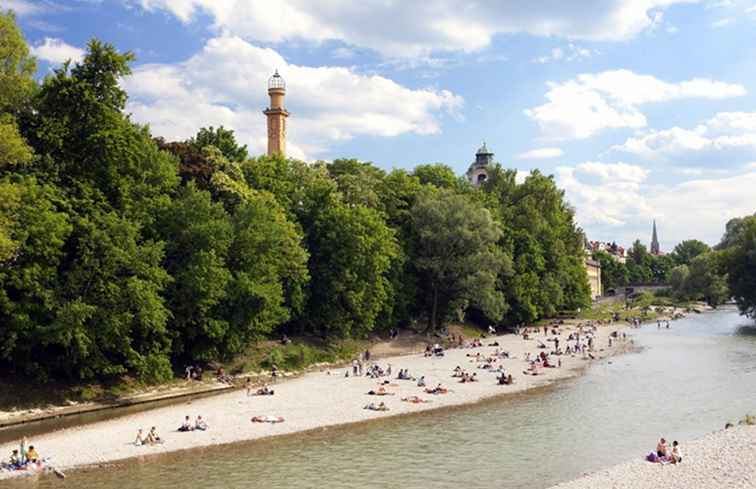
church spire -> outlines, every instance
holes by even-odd
[[[660,249],[658,240],[656,224],[654,218],[653,223],[652,237],[650,249],[651,254],[655,255],[659,255],[660,253]]]

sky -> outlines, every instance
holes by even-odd
[[[589,239],[630,244],[635,238],[650,242],[652,219],[656,219],[662,250],[670,250],[681,240],[695,238],[716,245],[728,219],[756,213],[756,0],[423,0],[322,0],[0,0],[0,7],[13,9],[40,65],[40,78],[68,59],[81,60],[90,39],[97,38],[136,55],[132,75],[122,81],[130,96],[127,109],[134,121],[148,124],[155,135],[182,141],[208,125],[231,128],[254,156],[266,152],[264,109],[267,105],[267,78],[277,69],[287,82],[288,155],[306,160],[358,158],[388,170],[442,161],[462,176],[484,140],[502,166],[517,169],[521,178],[534,168],[553,176],[564,191]]]

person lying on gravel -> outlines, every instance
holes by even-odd
[[[284,418],[280,416],[275,416],[266,415],[262,416],[255,416],[250,419],[254,423],[270,423],[274,424],[284,422]]]
[[[385,404],[384,402],[380,402],[378,405],[373,404],[375,403],[370,403],[364,407],[364,409],[376,411],[388,411],[389,409]]]
[[[266,385],[262,385],[264,386],[256,391],[256,395],[274,395],[274,390],[270,388]]]
[[[441,384],[438,384],[437,387],[433,388],[427,388],[426,387],[425,392],[429,394],[444,394],[448,393],[448,389],[444,388],[443,388]]]
[[[429,400],[425,400],[417,396],[410,396],[408,397],[402,398],[402,401],[407,402],[409,402],[415,404],[424,403],[428,403],[433,402]]]
[[[367,395],[375,395],[379,396],[394,395],[394,393],[388,392],[387,392],[385,388],[381,387],[380,387],[376,390],[372,390],[368,391]]]

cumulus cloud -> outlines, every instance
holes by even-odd
[[[409,133],[424,135],[441,132],[440,119],[444,114],[456,115],[463,105],[463,99],[447,90],[429,89],[410,89],[382,76],[366,76],[344,67],[314,67],[291,64],[273,49],[258,47],[234,36],[221,36],[209,40],[200,52],[179,64],[149,64],[138,67],[124,83],[131,97],[128,107],[136,121],[149,123],[155,133],[170,139],[184,139],[196,133],[200,126],[221,124],[235,130],[243,142],[249,144],[253,152],[263,152],[266,146],[265,120],[260,111],[268,105],[267,78],[277,68],[287,82],[287,107],[292,113],[288,126],[289,155],[301,158],[310,158],[323,152],[333,143],[361,135],[388,137]]]
[[[756,112],[722,112],[691,129],[677,127],[661,130],[653,130],[641,135],[628,138],[623,144],[613,146],[612,150],[634,154],[648,160],[672,160],[687,164],[708,162],[714,159],[734,163],[756,157]]]
[[[534,149],[521,153],[516,157],[519,159],[543,159],[554,158],[562,156],[564,153],[561,148],[551,147],[541,148]]]
[[[646,116],[640,111],[641,105],[688,98],[720,99],[743,95],[747,92],[742,85],[700,78],[674,83],[667,82],[648,75],[641,75],[625,69],[621,69],[592,74],[583,74],[561,83],[547,82],[546,104],[525,110],[525,114],[536,122],[546,137],[554,139],[587,138],[604,129],[619,128],[641,128],[647,125]]]
[[[255,2],[241,0],[130,0],[146,10],[165,10],[184,22],[190,22],[200,13],[214,18],[215,28],[250,39],[267,42],[280,42],[293,39],[303,39],[313,41],[340,40],[348,44],[369,48],[391,57],[412,57],[438,51],[476,51],[488,46],[495,35],[517,33],[591,41],[620,41],[632,38],[644,30],[655,27],[661,18],[661,10],[672,4],[689,2],[694,0],[607,0],[589,3],[590,15],[585,15],[585,8],[576,8],[575,2],[535,2],[528,0],[490,1],[462,4],[452,0],[432,0],[421,2],[355,2],[348,0],[317,2],[309,0],[279,0],[275,2]]]
[[[80,62],[84,56],[84,50],[68,44],[61,39],[46,37],[42,43],[30,48],[31,54],[42,60],[52,63],[58,64],[70,60],[74,62]]]
[[[558,47],[552,48],[549,54],[535,58],[532,61],[536,63],[543,64],[558,61],[566,61],[568,62],[587,59],[593,56],[597,52],[591,49],[578,46],[573,43],[569,43],[565,48]]]
[[[753,190],[756,186],[756,167],[744,168],[737,173],[717,178],[698,178],[671,185],[654,184],[648,180],[649,171],[637,165],[621,163],[586,162],[575,166],[557,167],[556,176],[558,184],[565,189],[567,198],[576,209],[577,222],[587,231],[589,238],[612,241],[628,245],[635,239],[647,239],[652,219],[657,219],[663,245],[669,249],[681,240],[696,237],[714,245],[721,236],[725,223],[731,218],[753,213],[756,205],[753,196]]]

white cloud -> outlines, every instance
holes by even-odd
[[[587,59],[593,56],[597,52],[591,49],[578,46],[573,43],[568,43],[565,48],[558,47],[552,48],[549,54],[532,59],[533,62],[543,64],[551,62],[564,60],[568,62]]]
[[[722,235],[725,223],[731,218],[753,213],[756,208],[752,191],[756,186],[756,166],[741,173],[718,178],[699,178],[672,185],[655,185],[648,181],[648,171],[640,166],[621,163],[588,162],[572,167],[558,167],[556,173],[558,184],[565,189],[568,201],[576,208],[576,220],[586,230],[589,238],[614,241],[628,245],[636,238],[646,241],[649,237],[651,220],[657,218],[663,247],[669,249],[681,240],[695,237],[714,245]]]
[[[756,4],[752,6],[747,8],[745,11],[747,13],[755,13],[756,11]]]
[[[735,19],[733,18],[724,18],[716,21],[712,22],[712,27],[716,29],[725,27],[730,24],[734,23]]]
[[[552,147],[546,148],[539,148],[531,150],[521,153],[516,157],[519,159],[543,159],[554,158],[562,156],[564,153],[560,148]]]
[[[742,85],[698,78],[676,83],[665,82],[649,75],[641,75],[624,69],[591,74],[582,74],[563,83],[547,82],[547,104],[525,110],[526,115],[537,122],[545,136],[553,139],[586,138],[604,129],[617,128],[642,128],[648,124],[639,107],[645,104],[689,98],[719,99],[742,95],[747,92]]]
[[[625,225],[629,220],[637,220],[652,213],[652,209],[646,202],[640,190],[641,185],[648,175],[648,171],[641,167],[624,163],[614,163],[586,162],[573,167],[561,166],[556,169],[556,176],[559,186],[565,189],[568,200],[576,209],[576,217],[581,226],[586,228],[607,226],[612,227]]]
[[[34,2],[27,0],[4,0],[4,4],[0,10],[4,12],[7,8],[13,11],[19,16],[23,16],[36,14],[44,10],[43,6],[38,2]]]
[[[611,149],[637,155],[648,160],[674,160],[687,163],[698,161],[704,163],[712,161],[724,161],[728,163],[735,163],[739,160],[750,159],[756,156],[756,112],[722,112],[692,129],[685,129],[676,126],[665,130],[653,130],[641,135],[628,138],[623,144],[614,146]]]
[[[242,142],[249,144],[253,152],[264,152],[266,145],[265,121],[261,111],[268,104],[267,79],[278,68],[287,83],[286,107],[292,112],[288,125],[289,155],[306,159],[323,152],[333,143],[361,135],[390,137],[408,133],[433,134],[440,132],[440,117],[444,114],[456,115],[463,104],[464,99],[446,90],[430,89],[410,89],[382,76],[365,76],[344,67],[313,67],[290,64],[273,49],[257,47],[237,37],[223,36],[209,40],[201,51],[182,63],[141,65],[124,83],[131,97],[128,107],[137,121],[149,123],[155,133],[170,139],[182,139],[192,136],[201,126],[222,125],[234,129]]]
[[[84,56],[84,50],[68,44],[61,39],[45,37],[42,43],[30,48],[31,54],[42,60],[52,63],[63,63],[69,60],[76,62],[80,62]]]
[[[694,0],[607,0],[589,3],[590,15],[586,15],[586,8],[576,8],[574,2],[535,2],[528,0],[489,1],[462,4],[453,0],[432,0],[421,2],[357,2],[346,0],[319,2],[308,0],[278,0],[274,2],[254,2],[246,0],[130,0],[148,10],[162,9],[171,13],[183,22],[190,22],[201,12],[213,18],[217,30],[264,42],[279,42],[295,39],[315,41],[340,40],[348,44],[368,48],[392,57],[414,57],[440,51],[476,51],[488,46],[495,35],[517,33],[591,41],[618,41],[630,39],[645,30],[656,26],[661,18],[661,9],[676,3],[687,3]]]

